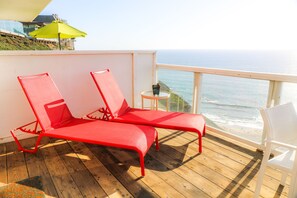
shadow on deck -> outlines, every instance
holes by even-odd
[[[13,142],[0,145],[0,180],[2,184],[12,183],[36,176],[40,176],[45,194],[54,197],[104,197],[108,196],[123,197],[252,197],[255,188],[257,175],[262,155],[253,148],[233,140],[208,132],[203,141],[203,154],[198,154],[197,135],[178,131],[159,129],[160,151],[156,152],[153,145],[145,158],[146,176],[141,178],[138,154],[132,151],[75,142],[45,138],[37,154],[30,154],[17,151],[16,146]],[[279,185],[280,172],[272,169],[267,169],[261,193],[262,197],[286,197],[288,192],[288,186],[283,187]],[[21,142],[28,147],[34,145],[35,137]]]

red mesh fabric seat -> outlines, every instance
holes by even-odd
[[[89,143],[128,149],[134,150],[140,153],[144,156],[147,152],[152,144],[153,144],[156,137],[155,130],[150,127],[138,125],[115,123],[108,124],[102,121],[99,122],[95,120],[87,120],[75,118],[68,123],[63,126],[53,130],[46,131],[44,135],[50,137],[70,140]]]
[[[33,153],[37,152],[38,146],[42,137],[44,136],[56,138],[60,138],[69,140],[115,147],[134,150],[139,153],[142,176],[144,176],[144,157],[147,152],[156,139],[156,148],[158,149],[158,139],[156,130],[153,128],[148,126],[127,124],[99,121],[100,120],[89,120],[74,118],[56,86],[49,75],[47,73],[37,75],[22,77],[18,77],[18,79],[37,119],[37,122],[40,126],[42,130],[39,134],[36,145],[34,150],[24,149],[19,142],[14,134],[14,129],[11,132],[20,150]],[[29,125],[25,125],[16,129],[24,132],[37,133],[36,128],[32,131],[25,128]]]
[[[168,112],[162,111],[146,110],[140,109],[132,108],[122,116],[118,116],[112,120],[115,121],[127,123],[131,123],[131,121],[136,124],[150,125],[155,127],[162,128],[180,130],[187,131],[198,132],[197,127],[197,126],[201,126],[199,127],[204,130],[204,124],[205,124],[204,120],[201,115],[193,116],[193,114],[184,113],[178,112]]]
[[[108,115],[104,117],[107,118],[111,121],[118,122],[138,124],[147,125],[162,128],[179,130],[184,131],[188,131],[197,133],[199,137],[199,152],[202,152],[202,137],[205,133],[205,121],[202,115],[185,113],[175,112],[166,112],[162,111],[146,110],[134,108],[130,108],[111,72],[107,69],[102,71],[95,72],[91,72],[94,81],[101,95],[106,106],[106,112]]]

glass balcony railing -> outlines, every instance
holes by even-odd
[[[246,79],[234,77],[229,77],[205,74],[203,76],[203,80],[201,94],[202,98],[201,99],[200,112],[206,117],[208,126],[209,125],[225,131],[256,142],[260,142],[262,136],[263,124],[259,109],[265,107],[268,94],[269,82],[267,81],[250,79]]]
[[[183,112],[192,112],[193,92],[192,94],[193,88],[193,73],[191,72],[173,71],[171,70],[162,69],[158,70],[158,80],[161,86],[161,91],[165,91],[170,93],[169,107],[170,111]]]
[[[158,81],[168,90],[172,93],[170,104],[170,111],[177,111],[203,114],[207,122],[207,126],[216,130],[236,136],[245,140],[259,145],[263,144],[263,122],[259,110],[263,108],[291,101],[297,102],[297,80],[294,76],[248,72],[193,67],[189,66],[185,66],[157,64],[158,72]]]

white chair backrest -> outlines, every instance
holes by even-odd
[[[293,144],[291,143],[295,142],[296,144],[297,136],[297,115],[293,104],[291,103],[286,103],[288,104],[279,105],[271,108],[263,109],[260,111],[264,122],[264,125],[267,131],[267,141],[274,140],[285,143]]]

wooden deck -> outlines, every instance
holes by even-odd
[[[197,138],[196,134],[159,129],[160,151],[156,152],[153,145],[145,158],[146,176],[141,178],[138,156],[135,152],[107,147],[53,139],[44,139],[43,144],[37,154],[30,154],[17,151],[15,143],[0,144],[0,183],[10,183],[36,176],[41,176],[45,193],[50,196],[57,197],[175,197],[252,197],[255,188],[257,175],[262,155],[253,148],[210,132],[203,138],[203,154],[197,154]],[[261,193],[262,197],[286,197],[288,192],[288,186],[279,186],[280,173],[272,169],[267,169]],[[25,146],[33,145],[35,138],[21,141]]]

